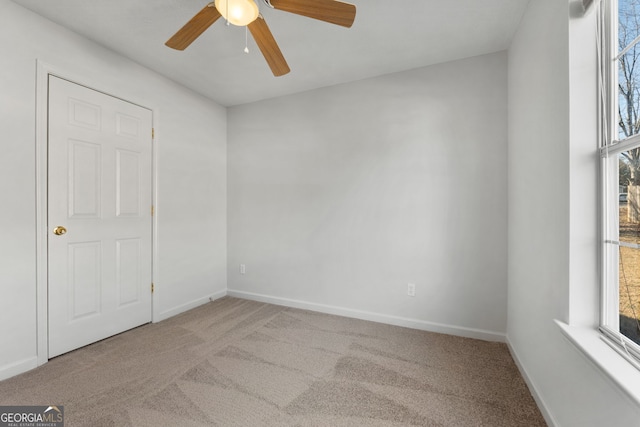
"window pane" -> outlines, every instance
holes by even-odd
[[[618,139],[621,140],[640,133],[640,123],[639,119],[640,105],[640,46],[638,44],[619,59],[618,92]]]
[[[632,246],[640,245],[640,147],[620,154],[618,162],[619,186],[618,208],[619,214],[619,241],[621,242],[619,256],[619,302],[620,332],[640,345],[640,249]]]
[[[618,17],[619,21],[618,34],[618,48],[620,52],[636,39],[640,33],[640,0],[618,0]]]
[[[618,68],[618,111],[619,117],[618,138],[622,139],[640,133],[639,111],[640,103],[640,45],[635,44],[619,59]],[[640,0],[619,0],[618,47],[619,51],[625,50],[640,34]]]

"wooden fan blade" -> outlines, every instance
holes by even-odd
[[[355,5],[334,0],[270,0],[271,5],[276,9],[331,23],[349,28],[353,24],[356,13],[356,9]]]
[[[250,31],[263,55],[275,76],[281,76],[290,72],[290,69],[272,34],[263,17],[260,15],[258,18],[248,25]]]
[[[220,17],[221,15],[211,2],[199,12],[189,21],[173,36],[164,44],[167,46],[179,50],[184,50]]]

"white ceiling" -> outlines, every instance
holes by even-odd
[[[249,54],[245,54],[245,28],[226,26],[221,18],[183,52],[165,47],[164,42],[209,2],[205,0],[15,0],[12,1],[117,52],[225,106],[230,106],[462,58],[503,50],[507,48],[529,0],[350,0],[357,8],[355,23],[349,29],[281,11],[269,9],[261,0],[256,0],[291,69],[290,73],[281,77],[274,77],[249,33]]]

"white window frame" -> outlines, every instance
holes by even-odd
[[[633,148],[640,148],[640,134],[617,141],[618,125],[618,24],[618,0],[602,0],[600,14],[598,18],[599,34],[598,47],[599,59],[600,121],[599,125],[600,141],[601,174],[600,185],[601,202],[602,267],[602,274],[600,330],[604,340],[608,344],[634,366],[640,370],[640,346],[622,334],[619,326],[619,247],[631,247],[640,250],[640,245],[633,244],[619,241],[618,209],[619,205],[618,158],[619,154]],[[633,44],[638,44],[640,41],[636,39]]]

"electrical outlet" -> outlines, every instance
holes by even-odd
[[[246,265],[244,264],[240,264],[239,269],[241,275],[242,273],[242,275],[246,274]]]
[[[407,291],[407,295],[412,297],[415,296],[415,284],[413,283],[408,283]]]

